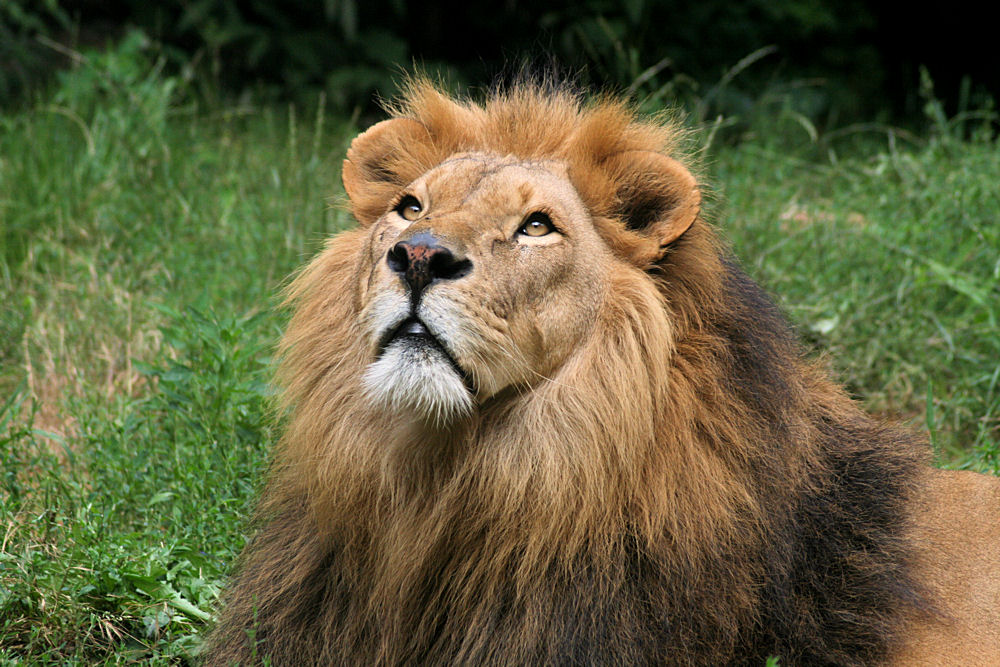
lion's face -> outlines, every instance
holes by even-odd
[[[506,390],[516,390],[545,379],[564,362],[576,343],[585,339],[599,309],[612,256],[595,229],[588,212],[568,177],[566,165],[555,161],[531,162],[479,153],[457,154],[402,188],[371,227],[360,260],[357,288],[361,308],[360,325],[372,360],[363,377],[368,398],[385,407],[412,411],[426,420],[446,422]]]
[[[365,395],[378,408],[395,414],[408,413],[430,423],[447,424],[486,403],[514,392],[522,395],[554,376],[587,340],[610,296],[612,279],[625,271],[650,269],[698,215],[700,196],[694,177],[677,161],[645,145],[661,136],[623,133],[614,114],[584,113],[561,122],[523,109],[515,118],[460,106],[428,89],[424,110],[415,110],[416,118],[398,117],[377,124],[353,140],[344,164],[343,181],[355,215],[368,234],[358,250],[354,299],[367,365],[361,376]],[[538,142],[520,144],[521,124],[538,130]]]

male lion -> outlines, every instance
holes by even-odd
[[[865,415],[801,348],[778,310],[730,258],[699,214],[699,184],[672,156],[679,131],[663,121],[639,119],[624,103],[608,99],[587,103],[559,88],[522,83],[478,103],[451,99],[424,81],[416,81],[392,115],[352,141],[342,177],[359,227],[335,236],[289,287],[294,314],[282,343],[279,378],[289,418],[261,504],[258,531],[244,553],[206,653],[208,664],[596,664],[761,665],[772,655],[789,665],[1000,664],[1000,561],[998,555],[1000,484],[989,476],[932,470],[924,440]]]

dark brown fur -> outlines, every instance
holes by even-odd
[[[396,114],[418,120],[429,136],[425,144],[400,146],[381,161],[367,200],[352,202],[362,223],[381,213],[400,187],[455,152],[474,150],[563,160],[608,244],[623,258],[613,296],[573,365],[527,391],[506,392],[448,429],[432,430],[404,425],[370,409],[358,394],[357,378],[368,358],[356,339],[357,301],[347,298],[365,230],[342,233],[298,278],[290,290],[296,310],[283,343],[282,382],[291,416],[259,511],[259,528],[241,558],[207,651],[207,664],[327,664],[595,664],[760,665],[773,654],[789,665],[870,665],[887,657],[908,614],[921,607],[901,527],[915,474],[928,452],[923,443],[862,413],[817,364],[806,360],[790,329],[767,297],[719,247],[709,226],[699,219],[652,264],[635,266],[634,240],[612,204],[620,179],[596,167],[598,154],[667,150],[675,131],[669,125],[640,121],[618,102],[583,106],[569,94],[526,86],[493,98],[485,105],[458,104],[419,83]]]

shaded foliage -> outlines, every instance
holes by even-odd
[[[753,69],[740,77],[745,90],[757,91],[776,84],[795,87],[807,115],[831,123],[888,110],[895,114],[919,115],[918,68],[926,65],[953,113],[960,104],[981,106],[975,98],[997,90],[1000,78],[988,51],[987,21],[977,20],[973,10],[949,12],[945,22],[883,2],[809,0],[685,3],[674,0],[540,0],[509,0],[488,9],[455,0],[385,0],[365,3],[354,0],[291,0],[280,5],[264,0],[167,0],[163,2],[72,0],[7,0],[0,8],[0,96],[7,98],[33,84],[47,67],[58,63],[59,51],[36,41],[39,34],[72,46],[100,43],[134,25],[161,43],[178,68],[195,66],[209,73],[223,88],[236,93],[249,87],[262,87],[285,97],[322,89],[335,108],[372,110],[374,93],[393,95],[395,74],[415,63],[471,83],[488,81],[510,63],[556,61],[569,70],[584,70],[583,84],[627,88],[639,81],[644,92],[668,88],[682,95],[700,83],[716,81],[748,54],[773,44],[767,67]],[[726,113],[752,104],[753,97],[730,85],[720,103]]]

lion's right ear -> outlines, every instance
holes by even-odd
[[[424,125],[415,120],[407,118],[394,118],[375,124],[352,141],[342,168],[342,180],[356,219],[363,225],[370,225],[384,213],[389,200],[397,194],[399,189],[413,179],[404,165],[410,163],[407,148],[417,143],[429,142],[429,134]]]

